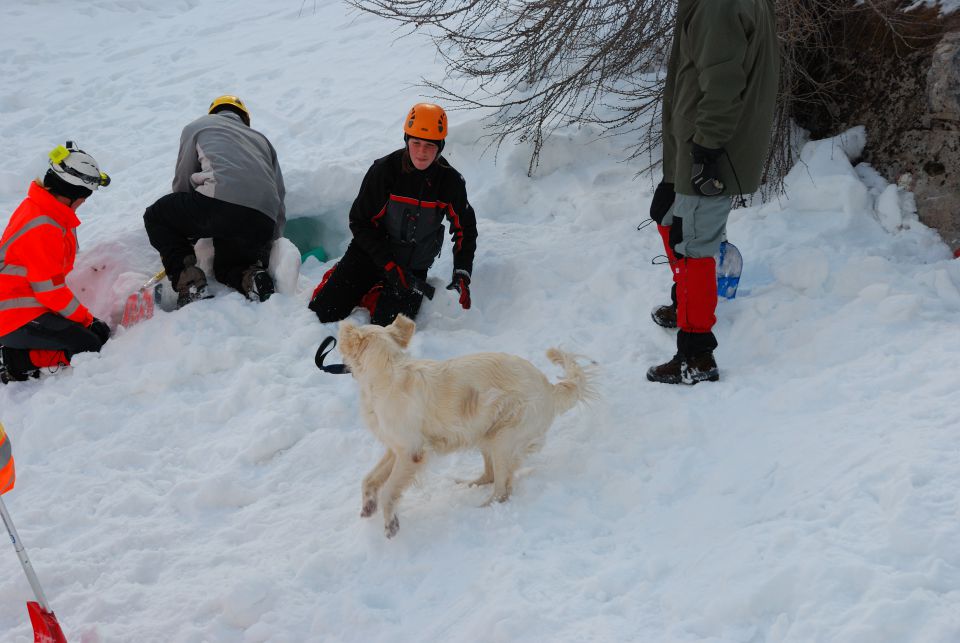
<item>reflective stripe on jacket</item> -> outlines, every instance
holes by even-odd
[[[47,312],[52,312],[87,326],[93,321],[93,316],[77,299],[65,282],[66,277],[73,268],[77,249],[76,227],[81,223],[72,209],[59,201],[45,189],[35,182],[30,185],[28,195],[13,214],[0,240],[0,336],[10,333]]]
[[[453,264],[455,269],[472,271],[477,239],[476,216],[468,200],[463,177],[440,156],[427,170],[403,170],[404,148],[374,162],[364,178],[359,193],[352,206],[349,217],[350,227],[356,241],[374,263],[381,267],[392,261],[404,268],[428,270],[442,249],[445,218],[449,223],[449,232],[453,246]]]

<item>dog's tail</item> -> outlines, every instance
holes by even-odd
[[[596,393],[592,385],[593,374],[592,369],[585,368],[578,363],[575,355],[564,352],[556,348],[552,348],[547,351],[547,356],[550,361],[562,367],[565,372],[563,378],[554,385],[556,409],[558,415],[570,409],[579,402],[585,401],[596,398]]]

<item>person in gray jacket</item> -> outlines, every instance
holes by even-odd
[[[207,114],[187,125],[182,131],[172,193],[160,198],[145,211],[144,224],[151,244],[159,253],[168,277],[178,293],[178,306],[206,297],[207,276],[197,265],[194,245],[199,238],[212,238],[214,249],[213,270],[217,280],[236,289],[252,300],[265,301],[274,291],[274,283],[267,270],[272,242],[281,236],[285,222],[284,184],[276,152],[267,137],[250,127],[249,111],[239,97],[224,94],[212,102]]]

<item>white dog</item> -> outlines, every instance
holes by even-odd
[[[553,385],[533,364],[516,356],[500,353],[480,353],[442,361],[412,359],[404,353],[415,331],[415,322],[401,315],[389,326],[340,324],[339,334],[340,352],[360,386],[361,411],[367,425],[388,450],[362,483],[362,517],[370,517],[377,509],[379,495],[387,538],[394,536],[400,527],[395,507],[402,493],[423,466],[428,452],[445,453],[468,448],[479,448],[484,458],[484,472],[472,485],[493,484],[493,492],[486,504],[506,501],[511,492],[512,476],[526,455],[538,449],[555,417],[593,395],[588,374],[571,355],[554,348],[547,352],[548,359],[564,368],[566,377]]]

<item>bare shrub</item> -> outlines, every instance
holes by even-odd
[[[498,147],[506,140],[528,141],[532,151],[527,173],[534,172],[547,137],[560,126],[581,123],[598,124],[606,134],[633,137],[628,158],[642,161],[637,172],[644,172],[659,164],[660,112],[664,75],[673,27],[676,0],[466,0],[348,0],[354,7],[428,32],[447,65],[447,78],[441,83],[423,81],[441,101],[456,108],[482,107],[493,111],[485,124],[492,145]],[[942,28],[934,10],[904,12],[909,0],[776,0],[782,61],[780,88],[772,138],[764,172],[764,183],[775,187],[795,161],[797,123],[825,135],[849,119],[852,70],[834,62],[848,57],[850,25],[870,25],[872,36],[860,35],[860,46],[869,47],[882,43],[884,54],[874,64],[883,65],[934,46]]]

